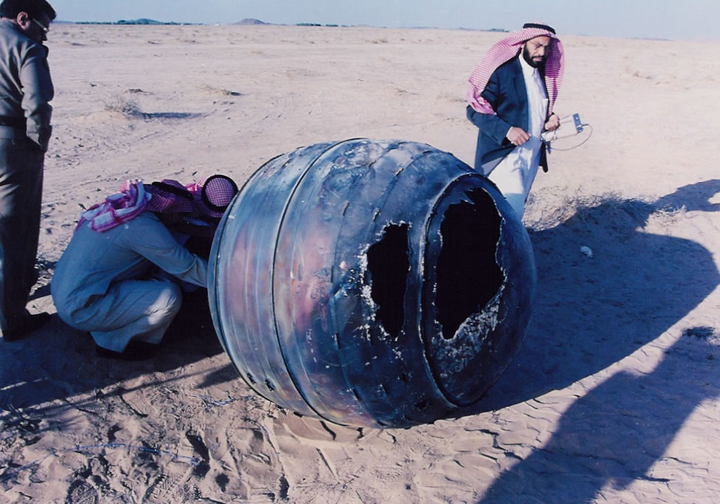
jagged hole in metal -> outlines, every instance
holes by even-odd
[[[367,255],[368,261],[368,269],[372,300],[379,306],[376,312],[376,319],[390,336],[397,337],[401,331],[404,320],[404,297],[409,269],[408,234],[408,224],[392,224],[385,228],[383,238],[369,248]]]
[[[476,189],[465,193],[469,200],[450,206],[446,212],[441,226],[442,246],[437,265],[437,291],[435,296],[438,312],[438,321],[442,326],[442,334],[445,339],[453,338],[458,328],[469,316],[482,310],[498,291],[504,281],[505,277],[496,260],[496,251],[500,235],[501,218],[493,200],[484,190]]]

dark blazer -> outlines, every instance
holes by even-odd
[[[529,102],[524,78],[518,55],[496,69],[493,73],[481,95],[494,109],[497,115],[483,114],[475,111],[471,106],[467,106],[467,118],[479,128],[475,165],[476,170],[483,168],[486,174],[516,147],[505,137],[511,126],[522,128],[525,132],[530,130]],[[540,166],[547,172],[546,148],[544,142],[541,148]]]

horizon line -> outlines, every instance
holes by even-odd
[[[155,25],[178,26],[230,26],[234,25],[257,26],[319,27],[340,28],[367,27],[382,29],[427,29],[468,31],[510,33],[515,30],[494,27],[489,28],[450,27],[428,26],[391,26],[367,24],[350,24],[328,23],[300,22],[290,24],[286,23],[265,22],[256,18],[246,18],[233,22],[199,22],[161,21],[150,18],[138,18],[134,19],[122,19],[115,21],[82,21],[56,20],[52,23],[65,24],[111,25],[151,26]],[[583,37],[590,37],[618,39],[679,42],[720,42],[720,36],[696,39],[684,37],[679,38],[630,36],[596,35],[581,33],[568,33],[564,35]]]

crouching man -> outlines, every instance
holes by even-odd
[[[97,346],[98,355],[132,360],[152,357],[170,324],[180,309],[182,298],[181,281],[206,288],[208,263],[206,259],[191,252],[180,243],[196,228],[199,236],[211,237],[217,222],[237,191],[237,185],[227,177],[216,175],[203,182],[184,186],[178,182],[169,180],[146,185],[138,181],[127,181],[120,191],[82,214],[70,243],[57,264],[51,287],[52,297],[60,318],[71,327],[90,332]]]

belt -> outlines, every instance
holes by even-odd
[[[7,126],[22,129],[26,128],[26,118],[21,118],[4,116],[0,116],[0,126]]]

